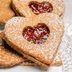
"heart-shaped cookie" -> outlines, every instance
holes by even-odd
[[[13,11],[12,11],[10,7],[11,1],[12,0],[0,0],[0,24],[5,24],[7,21],[9,19],[15,15]]]
[[[5,39],[9,45],[10,45],[16,50],[22,54],[29,59],[40,65],[44,65],[48,66],[53,60],[53,58],[56,52],[61,41],[61,40],[64,30],[63,22],[61,18],[57,15],[52,13],[48,14],[49,13],[43,13],[45,14],[40,14],[34,18],[30,18],[16,17],[13,18],[6,23],[5,29],[4,31],[5,35]],[[29,40],[27,39],[30,38]]]
[[[44,13],[54,13],[60,16],[63,15],[64,11],[64,4],[63,0],[12,0],[12,6],[16,13],[18,13],[23,16],[28,17],[33,17],[31,16],[35,17],[37,15]]]

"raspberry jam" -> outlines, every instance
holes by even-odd
[[[23,33],[23,37],[27,40],[33,42],[35,44],[43,44],[41,43],[45,42],[45,39],[46,41],[48,37],[50,32],[49,28],[43,23],[38,23],[38,25],[34,27],[27,26],[29,27],[24,28]]]
[[[40,3],[36,1],[31,1],[29,4],[29,6],[32,10],[34,13],[35,14],[37,15],[41,13],[52,12],[53,8],[52,4],[48,2],[42,2]]]

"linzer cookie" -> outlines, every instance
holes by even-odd
[[[52,13],[47,14],[49,13],[43,13],[45,14],[40,14],[34,18],[29,18],[31,19],[27,18],[19,17],[15,17],[11,19],[6,23],[4,31],[5,37],[6,42],[10,45],[16,50],[20,53],[25,57],[29,59],[30,60],[31,60],[39,65],[46,67],[53,61],[54,56],[56,53],[58,49],[58,47],[61,41],[64,30],[63,22],[61,18],[57,15]]]
[[[5,24],[7,20],[14,16],[15,15],[13,11],[12,11],[10,7],[11,1],[12,0],[0,0],[0,24]]]
[[[16,13],[18,13],[23,16],[28,17],[33,17],[31,16],[35,17],[35,15],[38,15],[44,13],[54,13],[60,16],[63,15],[64,11],[64,4],[63,0],[12,0],[12,6]]]

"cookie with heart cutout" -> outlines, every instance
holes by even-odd
[[[54,13],[60,16],[63,15],[64,11],[64,4],[63,0],[12,0],[12,8],[16,11],[14,12],[18,13],[23,16],[28,17],[33,17],[31,16],[35,17],[37,15],[44,13]]]
[[[4,31],[5,37],[5,41],[11,46],[25,57],[39,65],[41,65],[41,67],[46,67],[46,69],[48,65],[51,64],[52,60],[53,62],[53,58],[56,53],[56,51],[57,51],[63,35],[64,29],[63,21],[62,20],[58,15],[51,13],[47,14],[49,13],[43,13],[45,14],[40,14],[34,18],[30,17],[32,18],[16,17],[15,17],[11,19],[6,23]]]
[[[0,68],[6,68],[18,65],[24,62],[24,66],[32,66],[34,63],[31,61],[25,58],[24,59],[22,55],[18,53],[9,46],[6,42],[2,40],[3,36],[3,33],[0,33]]]
[[[12,10],[10,6],[11,2],[11,0],[0,0],[0,24],[5,24],[7,21],[9,19],[15,15],[15,14]]]

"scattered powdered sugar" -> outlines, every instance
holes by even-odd
[[[16,23],[20,23],[22,21],[24,17],[16,16],[18,17],[14,17],[7,21],[7,23],[10,24],[6,26],[9,26],[16,25]]]
[[[60,49],[59,49],[63,62],[63,72],[71,72],[72,70],[72,25],[70,23],[69,26],[65,26],[65,31],[64,36],[62,42],[60,46]]]

